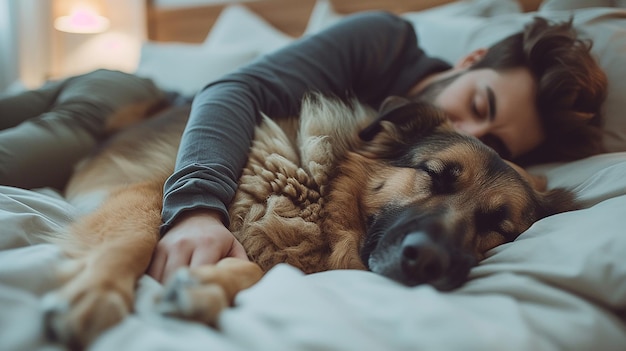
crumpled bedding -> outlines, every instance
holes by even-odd
[[[458,290],[444,294],[428,286],[408,288],[369,272],[343,270],[307,275],[285,264],[275,267],[255,286],[237,296],[236,306],[222,313],[218,331],[199,324],[158,315],[154,308],[154,299],[164,288],[146,275],[139,281],[135,313],[99,338],[92,350],[445,350],[626,350],[626,172],[626,153],[612,153],[566,164],[537,167],[533,171],[547,175],[550,187],[567,186],[576,190],[587,208],[546,218],[534,225],[514,242],[495,248],[471,273],[471,280]],[[32,191],[0,186],[0,350],[60,350],[64,348],[45,339],[39,305],[41,296],[61,284],[56,271],[66,260],[55,246],[41,242],[38,236],[66,223],[75,209],[58,194],[48,189]]]

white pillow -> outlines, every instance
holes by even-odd
[[[403,14],[403,16],[411,21],[416,21],[422,17],[435,16],[480,16],[487,17],[504,14],[517,13],[521,12],[520,4],[514,0],[462,0],[420,11]],[[331,3],[327,0],[317,0],[314,7],[308,22],[305,34],[312,34],[333,24],[345,16],[336,12]]]
[[[345,16],[336,12],[331,3],[327,0],[317,0],[312,10],[305,30],[303,35],[309,35],[318,32],[323,29],[334,24]]]
[[[540,11],[569,10],[572,10],[593,7],[626,7],[626,0],[544,0],[541,4],[539,8]]]
[[[209,83],[253,60],[258,54],[254,51],[240,50],[236,51],[218,50],[208,50],[202,45],[175,43],[155,43],[149,42],[142,45],[140,61],[135,74],[144,77],[151,78],[157,86],[164,90],[175,91],[183,95],[192,96]]]
[[[135,73],[140,76],[152,78],[157,85],[163,89],[178,92],[184,95],[192,96],[209,83],[234,70],[252,61],[260,55],[288,44],[294,39],[277,30],[249,9],[240,5],[233,5],[224,9],[218,18],[210,33],[202,44],[162,43],[147,42],[142,45],[140,61]]]
[[[295,39],[279,31],[255,13],[244,6],[240,5],[232,5],[225,8],[221,13],[206,39],[203,45],[209,50],[224,50],[233,51],[250,50],[254,51],[258,54],[269,52],[279,48],[294,40]]]

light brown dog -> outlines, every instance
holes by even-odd
[[[477,139],[456,133],[441,112],[431,106],[398,98],[387,99],[379,114],[353,101],[345,102],[313,95],[304,100],[300,118],[275,121],[265,118],[258,130],[230,210],[231,230],[243,245],[252,262],[228,258],[216,264],[179,272],[169,283],[161,303],[162,312],[214,324],[220,311],[233,303],[234,295],[256,283],[268,269],[279,263],[286,262],[308,273],[334,269],[367,269],[408,285],[430,284],[441,290],[451,290],[466,282],[470,270],[491,248],[514,239],[539,218],[576,208],[571,193],[561,189],[543,192],[533,189],[526,173],[522,176]],[[79,168],[67,189],[67,198],[84,212],[55,239],[76,261],[65,285],[45,298],[46,324],[51,336],[80,349],[132,311],[136,279],[144,274],[159,238],[163,182],[172,173],[178,145],[189,107],[171,109],[137,127],[122,132]]]

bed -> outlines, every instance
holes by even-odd
[[[97,339],[91,350],[476,350],[626,350],[626,115],[626,1],[559,0],[535,1],[495,0],[434,1],[271,0],[231,5],[162,6],[159,1],[147,1],[148,39],[143,47],[136,74],[154,79],[161,88],[192,96],[205,83],[303,35],[310,35],[351,12],[381,8],[400,13],[414,23],[426,52],[453,62],[465,53],[517,30],[535,15],[563,21],[573,15],[576,28],[595,42],[593,52],[609,77],[610,91],[604,107],[607,153],[570,163],[535,166],[530,170],[547,176],[549,187],[565,186],[576,190],[585,208],[549,217],[538,222],[513,242],[496,248],[471,272],[470,281],[458,290],[442,294],[429,286],[405,287],[369,272],[341,270],[307,275],[285,264],[273,268],[259,284],[237,296],[236,305],[222,314],[218,330],[190,322],[159,316],[154,309],[154,299],[164,288],[147,275],[139,280],[135,314]],[[39,304],[41,296],[61,284],[56,268],[66,260],[56,247],[40,242],[38,236],[65,224],[76,210],[55,191],[47,188],[29,190],[0,186],[0,350],[63,350],[60,346],[45,340]]]

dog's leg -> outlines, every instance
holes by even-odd
[[[132,310],[136,280],[145,272],[158,239],[158,229],[161,222],[162,182],[156,181],[130,185],[112,193],[95,212],[80,219],[70,227],[61,242],[74,257],[77,263],[73,274],[67,283],[58,290],[44,297],[43,303],[46,328],[50,337],[62,342],[74,349],[82,349],[96,338],[101,332],[118,323]]]
[[[166,285],[165,293],[159,303],[159,309],[161,313],[201,322],[215,327],[220,313],[223,309],[231,306],[237,293],[250,287],[259,281],[264,274],[259,265],[252,262],[234,258],[226,258],[213,265],[206,265],[188,269],[180,269]]]

